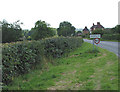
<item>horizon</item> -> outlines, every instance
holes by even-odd
[[[1,22],[4,18],[8,23],[12,23],[18,20],[20,20],[20,22],[23,22],[23,25],[21,25],[22,29],[27,29],[29,30],[34,27],[36,21],[41,20],[51,25],[50,27],[57,28],[59,27],[60,22],[67,21],[71,23],[75,28],[80,29],[84,29],[84,28],[86,25],[89,30],[93,23],[96,25],[98,21],[99,22],[106,28],[112,28],[118,25],[118,4],[119,0],[103,0],[99,1],[95,0],[88,1],[88,0],[81,1],[77,0],[57,0],[59,1],[53,0],[43,0],[45,1],[39,0],[30,0],[32,1],[24,0],[26,1],[20,0],[22,1],[11,0],[9,1],[5,0],[0,2],[3,4],[0,6],[1,12],[0,20]],[[5,4],[8,7],[4,7]]]

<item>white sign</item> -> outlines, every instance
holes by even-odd
[[[101,35],[99,34],[94,34],[90,35],[90,38],[101,38]]]

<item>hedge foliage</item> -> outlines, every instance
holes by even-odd
[[[45,43],[45,53],[47,57],[50,55],[54,57],[52,58],[59,58],[60,57],[67,52],[68,52],[74,49],[75,48],[79,47],[80,45],[81,47],[81,43],[84,41],[80,38],[73,37],[75,38],[71,37],[63,37],[61,38],[57,38],[45,40],[44,45]]]
[[[102,37],[102,39],[107,40],[120,40],[120,34],[104,34]]]
[[[43,57],[47,57],[52,56],[53,58],[57,58],[60,57],[67,52],[68,52],[82,45],[83,41],[81,38],[69,37],[60,37],[58,38],[50,38],[42,40],[37,41],[33,41],[21,42],[7,44],[3,45],[2,50],[2,61],[3,67],[2,65],[3,74],[2,79],[3,83],[7,85],[8,84],[13,80],[15,76],[19,76],[19,75],[27,73],[32,69],[33,69],[36,64],[40,64],[43,60]]]
[[[13,80],[14,76],[19,76],[17,75],[23,74],[29,72],[33,65],[34,65],[42,60],[43,51],[43,47],[40,40],[39,42],[36,41],[32,41],[34,42],[24,42],[15,44],[11,44],[2,48],[2,60],[3,68],[2,66],[3,74],[3,78],[2,76],[3,83],[7,84],[11,82]]]

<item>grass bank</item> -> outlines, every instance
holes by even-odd
[[[55,59],[52,61],[56,63],[53,63],[46,59],[45,60],[44,65],[43,63],[44,68],[40,69],[38,64],[38,69],[34,70],[33,70],[28,74],[23,75],[25,76],[20,76],[16,78],[13,79],[13,82],[6,87],[5,88],[9,90],[63,90],[61,89],[66,90],[117,90],[118,88],[118,60],[116,55],[115,54],[104,49],[99,48],[99,52],[93,53],[91,52],[92,46],[91,44],[84,42],[82,46],[74,51],[68,54],[68,56],[60,58]]]

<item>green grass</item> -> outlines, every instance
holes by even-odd
[[[33,70],[28,74],[23,75],[13,79],[13,82],[6,87],[4,88],[11,90],[63,90],[75,90],[117,90],[118,88],[118,63],[117,56],[111,52],[108,51],[104,49],[99,48],[99,51],[95,53],[92,52],[92,45],[88,43],[84,42],[84,44],[79,48],[72,52],[68,54],[68,56],[56,59],[53,60],[54,64],[49,63],[49,60],[47,60],[45,64],[42,66],[44,66],[42,70],[38,68],[39,69]]]

